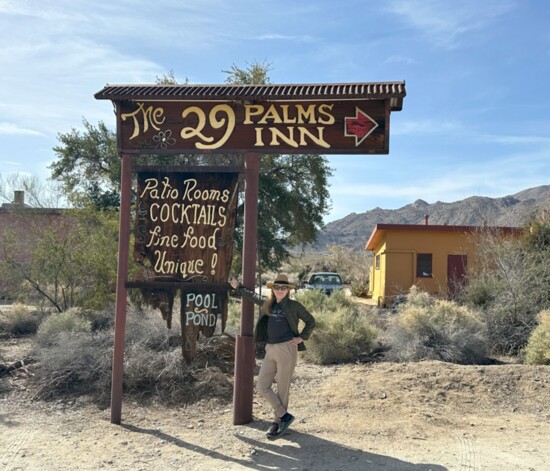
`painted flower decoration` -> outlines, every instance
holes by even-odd
[[[167,131],[161,131],[155,136],[153,136],[153,140],[157,143],[157,148],[159,147],[163,149],[167,149],[168,146],[172,146],[176,143],[175,139],[171,137],[173,131],[169,130],[165,130]]]

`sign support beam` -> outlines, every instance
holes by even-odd
[[[253,335],[254,327],[254,303],[243,298],[241,308],[241,318],[240,333],[236,338],[233,408],[234,412],[233,419],[233,425],[242,425],[248,423],[252,420],[253,399],[253,378],[255,358],[255,347]],[[243,256],[242,268],[243,284],[246,288],[254,290],[255,276],[257,237],[257,209],[259,182],[259,173],[260,155],[256,153],[245,153],[245,198]]]
[[[111,423],[120,424],[121,420],[124,352],[127,304],[127,292],[126,283],[128,271],[130,232],[131,186],[132,179],[131,175],[132,157],[128,154],[121,154],[121,183],[119,228],[118,259],[116,298],[114,350],[112,368],[111,403]]]

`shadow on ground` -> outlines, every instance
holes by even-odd
[[[239,431],[233,433],[234,437],[246,447],[248,458],[237,458],[217,451],[204,448],[199,445],[185,441],[165,433],[158,429],[146,429],[123,423],[122,427],[132,432],[148,434],[191,452],[203,454],[205,458],[216,460],[226,463],[233,463],[249,469],[258,470],[274,469],[287,470],[296,470],[365,471],[375,470],[418,471],[447,471],[446,467],[440,465],[423,463],[416,464],[380,454],[366,452],[362,450],[333,442],[320,438],[314,435],[302,433],[291,430],[283,437],[275,441],[269,441],[264,435],[264,430],[268,428],[269,423],[257,420],[249,424]],[[257,430],[253,433],[257,438],[246,436],[246,430]],[[224,469],[220,463],[218,469]]]

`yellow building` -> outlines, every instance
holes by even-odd
[[[468,271],[476,267],[476,253],[480,235],[489,231],[507,236],[517,237],[523,233],[522,228],[436,225],[377,224],[373,230],[366,245],[366,250],[373,252],[373,260],[370,272],[369,291],[373,299],[381,306],[389,306],[397,296],[406,294],[414,284],[421,290],[437,296],[453,298],[464,285]]]

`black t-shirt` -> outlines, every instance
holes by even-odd
[[[272,312],[268,320],[268,343],[272,344],[286,342],[290,340],[294,337],[294,334],[290,328],[289,324],[283,309],[279,303],[274,303],[272,306]]]

